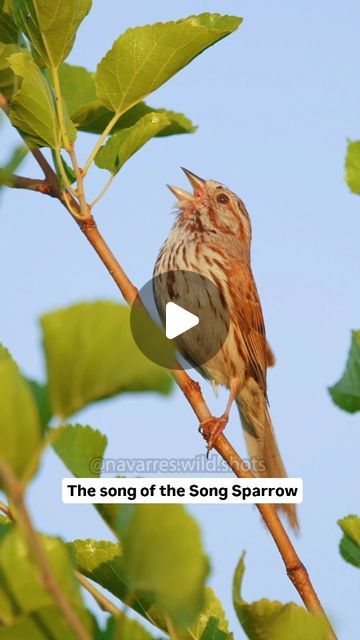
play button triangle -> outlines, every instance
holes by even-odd
[[[166,305],[166,337],[169,339],[173,339],[197,325],[199,324],[199,317],[180,306],[172,302],[168,302]]]

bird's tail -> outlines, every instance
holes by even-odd
[[[255,403],[256,413],[254,416],[254,403],[244,403],[244,398],[238,398],[237,403],[244,432],[244,434],[253,473],[258,477],[279,478],[288,477],[280,454],[275,435],[265,398],[263,402]],[[291,526],[294,530],[298,530],[298,523],[296,511],[296,506],[293,504],[280,504],[276,506],[285,512]]]

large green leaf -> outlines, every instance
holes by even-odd
[[[326,640],[328,633],[325,622],[322,618],[313,615],[303,608],[293,603],[282,604],[281,602],[263,599],[252,603],[246,603],[241,594],[242,583],[245,570],[244,556],[242,556],[235,571],[233,585],[233,602],[236,613],[242,627],[247,636],[251,640],[298,640]]]
[[[94,101],[97,99],[95,87],[94,74],[85,68],[80,66],[76,66],[65,63],[59,67],[59,77],[62,95],[62,96],[66,103],[70,114],[72,116],[74,112],[85,105]]]
[[[202,14],[174,22],[160,23],[129,29],[115,41],[112,47],[98,65],[95,79],[98,97],[108,109],[120,115],[159,87],[204,50],[237,29],[241,22],[241,18],[216,14]]]
[[[360,410],[360,330],[352,332],[352,341],[345,370],[342,377],[336,384],[329,388],[330,395],[335,403],[341,408],[352,414]]]
[[[11,106],[9,115],[12,123],[20,132],[25,133],[30,137],[32,142],[38,146],[47,146],[55,148],[60,144],[56,113],[53,98],[45,78],[27,52],[11,54],[9,59],[11,68],[22,80],[20,89],[15,94]]]
[[[94,303],[83,303],[45,315],[41,320],[47,364],[50,395],[54,412],[62,418],[66,418],[92,402],[113,396],[126,391],[140,391],[151,390],[167,394],[172,387],[171,380],[166,371],[149,361],[138,349],[131,335],[128,308],[115,303],[103,301]]]
[[[157,505],[120,505],[116,526],[123,549],[123,565],[130,591],[147,591],[156,595],[156,603],[180,627],[184,627],[194,622],[204,603],[204,585],[208,570],[208,564],[203,552],[198,525],[181,505]]]
[[[129,128],[116,133],[109,138],[105,145],[102,146],[95,158],[96,165],[100,168],[106,169],[114,175],[118,172],[128,159],[153,137],[170,125],[170,121],[164,114],[160,114],[153,112],[140,119],[136,124]]]
[[[30,41],[41,66],[57,68],[69,54],[72,48],[78,27],[91,8],[91,0],[12,0],[13,12],[21,29]]]
[[[359,568],[360,568],[360,517],[352,515],[350,515],[338,521],[338,523],[342,530],[343,534],[340,544],[340,552],[344,559],[348,562]]]
[[[101,463],[107,444],[107,438],[97,430],[93,429],[89,426],[73,425],[75,426],[67,425],[50,430],[50,439],[53,444],[53,448],[72,474],[78,477],[99,477],[101,468]]]
[[[38,411],[27,383],[22,377],[17,366],[6,349],[0,345],[0,440],[1,444],[0,455],[10,466],[19,479],[29,480],[28,474],[30,473],[29,464],[33,464],[39,450],[41,439],[41,428]]]
[[[348,143],[347,152],[345,165],[346,173],[346,181],[350,189],[353,193],[360,194],[360,141],[351,141]]]
[[[83,574],[109,591],[118,598],[160,629],[166,632],[166,619],[163,610],[159,607],[156,593],[146,591],[132,592],[128,579],[123,560],[121,546],[113,542],[89,540],[76,540],[69,545],[78,568]],[[232,636],[228,630],[228,623],[222,606],[212,589],[206,588],[204,604],[197,618],[187,629],[176,629],[176,637],[180,640],[231,640]]]
[[[24,632],[27,628],[44,630],[48,629],[49,635],[39,635],[39,638],[53,638],[57,640],[61,640],[61,636],[57,632],[52,635],[49,630],[53,631],[52,614],[56,613],[52,597],[47,589],[43,586],[38,567],[35,562],[21,531],[14,524],[9,531],[2,539],[0,545],[0,601],[4,603],[6,597],[10,607],[3,622],[9,626],[6,634],[2,628],[0,638],[30,638],[34,636],[19,636],[20,631]],[[57,538],[51,538],[47,536],[40,536],[41,543],[55,578],[61,590],[84,623],[91,629],[92,624],[91,620],[83,606],[79,586],[75,578],[69,552],[65,545]],[[66,634],[70,631],[64,621],[60,626],[63,632],[63,637],[74,637]],[[3,615],[4,610],[2,606],[0,616]],[[27,618],[23,616],[32,616]]]
[[[81,573],[105,588],[118,598],[124,602],[129,600],[130,592],[123,566],[123,561],[121,548],[118,543],[107,541],[99,541],[91,539],[85,540],[75,540],[67,545],[78,569]],[[138,604],[137,596],[130,599],[131,606],[142,613],[147,610],[148,605]]]
[[[118,120],[113,129],[114,132],[133,126],[143,116],[154,112],[167,117],[170,122],[170,124],[156,134],[156,137],[162,137],[176,134],[191,133],[196,132],[196,127],[184,114],[162,109],[156,109],[149,106],[142,101],[128,111]],[[115,114],[110,111],[98,100],[93,102],[86,104],[79,108],[73,113],[72,117],[77,129],[88,132],[101,134]]]

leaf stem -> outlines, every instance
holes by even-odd
[[[24,487],[15,476],[11,468],[4,460],[0,458],[0,475],[8,495],[16,509],[18,525],[22,530],[29,546],[37,562],[41,574],[44,587],[49,593],[57,606],[58,606],[75,635],[80,640],[91,640],[88,632],[82,622],[61,590],[56,580],[49,562],[42,545],[38,534],[34,529],[23,498],[24,492]]]
[[[82,575],[79,571],[75,570],[75,575],[79,583],[91,594],[98,604],[102,610],[108,612],[113,615],[121,617],[122,613],[121,610],[112,602],[97,589],[86,577]]]
[[[55,147],[54,151],[55,155],[54,162],[56,165],[58,169],[61,176],[62,181],[67,190],[75,197],[77,197],[77,193],[66,174],[62,159],[60,149]]]
[[[84,175],[83,171],[79,168],[75,151],[73,143],[70,143],[69,153],[72,163],[77,183],[77,194],[79,201],[81,214],[86,217],[89,213],[89,208],[87,204],[85,194],[84,187],[84,183],[83,179]]]
[[[118,120],[120,116],[119,114],[115,114],[106,127],[101,135],[98,139],[85,164],[83,170],[83,176],[86,175],[94,159],[103,143],[106,139],[115,125]]]
[[[55,95],[57,112],[61,136],[65,148],[68,152],[73,162],[74,151],[72,142],[70,142],[66,126],[64,106],[63,102],[58,71],[58,67],[52,67],[51,72]],[[58,167],[65,186],[71,192],[73,196],[77,197],[77,192],[72,186],[66,174],[61,156],[60,149],[56,147],[55,151]],[[74,165],[74,170],[76,175],[75,167]]]
[[[98,196],[95,198],[91,204],[91,208],[93,208],[103,197],[106,193],[115,178],[115,174],[112,174],[106,183],[104,187],[100,192]]]
[[[51,67],[51,74],[54,88],[58,118],[61,136],[64,144],[65,149],[68,151],[70,147],[70,142],[66,128],[64,107],[63,102],[61,91],[58,71],[58,67]]]

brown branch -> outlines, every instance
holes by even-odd
[[[52,196],[53,197],[58,197],[53,192],[49,183],[47,179],[42,179],[32,178],[20,176],[13,174],[9,179],[9,183],[7,186],[18,189],[24,189],[39,192],[43,194]]]
[[[328,640],[336,640],[336,636],[332,628],[311,581],[307,571],[300,559],[281,521],[274,505],[268,504],[256,504],[258,509],[264,521],[278,548],[286,568],[287,574],[309,611],[324,618],[328,627]],[[138,291],[122,268],[120,264],[113,254],[99,231],[92,215],[89,213],[85,216],[77,217],[76,222],[108,271],[127,303],[131,305],[137,297]],[[182,369],[172,370],[173,377],[187,399],[199,421],[202,422],[213,417],[203,397],[200,386]],[[216,441],[214,448],[239,478],[251,478],[255,477],[224,435],[222,433]],[[57,196],[64,206],[68,208],[66,202],[58,184],[57,190],[59,195]],[[79,205],[70,194],[66,194],[72,205],[79,212]],[[44,160],[35,156],[40,165]],[[38,155],[43,156],[38,149]]]
[[[55,603],[59,608],[76,636],[80,640],[90,640],[90,636],[80,619],[63,593],[54,576],[53,572],[38,535],[33,526],[24,501],[24,488],[14,474],[10,466],[2,459],[0,459],[0,474],[7,493],[9,497],[12,501],[16,510],[17,520],[18,525],[22,530],[29,546],[37,562],[41,575],[44,588],[48,591]]]
[[[295,550],[274,506],[270,504],[256,504],[258,509],[281,554],[288,576],[297,590],[308,610],[315,614],[323,616],[327,620],[325,612],[310,579],[307,571]],[[137,296],[138,291],[129,279],[107,245],[97,228],[95,221],[91,217],[91,221],[78,222],[84,234],[102,261],[120,290],[123,296],[130,306]],[[212,416],[202,395],[200,385],[196,382],[182,369],[172,371],[173,376],[190,404],[200,423]],[[238,478],[254,478],[253,474],[223,434],[217,439],[214,447],[231,468]],[[328,621],[330,639],[334,640],[336,637]]]

